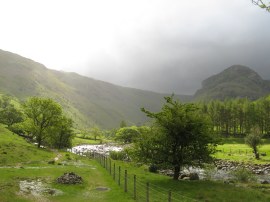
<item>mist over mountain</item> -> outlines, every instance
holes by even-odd
[[[124,120],[129,124],[143,124],[147,119],[145,114],[140,111],[141,106],[153,111],[157,111],[161,108],[163,101],[163,97],[169,95],[136,89],[123,87],[115,85],[83,76],[76,73],[70,73],[48,69],[43,65],[34,61],[9,52],[0,50],[0,92],[11,95],[23,100],[30,96],[39,96],[52,98],[60,103],[64,108],[67,114],[74,119],[78,127],[89,127],[96,125],[106,128],[118,127],[121,121]],[[191,100],[191,96],[180,96],[176,95],[176,97],[183,101]]]
[[[197,91],[194,96],[194,99],[199,100],[219,99],[223,100],[227,98],[241,98],[246,97],[253,100],[257,99],[270,93],[270,81],[262,79],[262,77],[256,72],[250,68],[245,66],[239,65],[233,65],[220,73],[212,76],[208,78],[202,82],[202,88]]]

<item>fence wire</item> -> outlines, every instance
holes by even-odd
[[[129,193],[133,197],[134,201],[143,202],[183,202],[198,201],[186,196],[182,193],[177,192],[169,190],[154,184],[146,182],[146,180],[139,179],[136,175],[132,175],[127,172],[129,171],[124,169],[118,165],[112,160],[106,156],[101,154],[93,153],[89,153],[85,156],[96,159],[97,163],[98,161],[102,167],[107,170],[114,180],[121,188],[125,192]]]

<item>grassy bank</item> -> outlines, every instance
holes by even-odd
[[[149,183],[149,198],[151,202],[162,202],[167,200],[168,196],[168,190],[172,191],[172,201],[211,201],[228,201],[232,202],[245,201],[249,202],[254,201],[263,202],[270,201],[270,185],[241,184],[224,184],[223,182],[201,181],[174,181],[169,177],[149,172],[146,166],[139,165],[132,163],[117,161],[111,161],[111,171],[114,164],[115,166],[115,180],[113,174],[108,167],[109,163],[105,168],[98,163],[95,159],[91,159],[59,151],[52,151],[44,149],[38,149],[35,145],[28,143],[22,138],[17,136],[6,130],[4,126],[0,125],[0,171],[1,175],[0,182],[0,202],[27,201],[36,201],[71,202],[75,201],[116,202],[126,202],[133,201],[134,175],[136,175],[137,183],[137,201],[145,201],[147,188],[146,184]],[[20,182],[25,181],[33,182],[38,181],[47,187],[59,191],[60,195],[52,195],[48,192],[41,195],[35,195],[28,193],[20,192]],[[57,178],[66,172],[74,172],[83,178],[83,183],[76,185],[63,185],[55,183]],[[124,171],[127,170],[127,193],[124,192]],[[118,172],[119,166],[121,167],[120,182],[120,186],[118,186],[119,175]],[[106,191],[96,190],[100,187],[110,188]],[[230,143],[233,145],[237,143]]]
[[[69,154],[65,152],[51,151],[44,149],[39,149],[32,144],[28,143],[22,138],[12,134],[2,125],[0,127],[0,171],[1,175],[0,182],[0,202],[29,201],[63,201],[67,202],[80,201],[95,201],[99,202],[110,201],[132,201],[131,197],[121,191],[120,189],[112,179],[100,165],[94,160],[90,160],[84,157],[80,157],[76,155]],[[34,194],[20,192],[19,183],[26,180],[32,182],[40,181],[45,186],[60,191],[61,195],[54,196],[44,193],[40,196]],[[65,185],[57,184],[55,180],[66,172],[74,172],[83,178],[83,183],[76,185]],[[106,187],[111,190],[106,191],[99,191],[95,189],[98,187]],[[51,161],[51,165],[47,163]]]
[[[267,155],[265,156],[260,155],[260,160],[256,160],[253,153],[251,148],[246,145],[245,142],[244,138],[225,138],[222,140],[223,144],[218,146],[217,148],[218,152],[215,155],[216,158],[230,160],[240,161],[250,163],[257,163],[259,164],[270,163],[270,140],[268,139],[263,139],[263,144],[258,147],[259,149],[259,153],[263,153]]]

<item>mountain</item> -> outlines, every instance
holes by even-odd
[[[203,100],[218,99],[223,100],[227,98],[247,97],[248,98],[254,100],[265,95],[270,93],[270,81],[263,80],[261,76],[253,70],[248,67],[240,65],[234,65],[215,75],[208,78],[202,82],[202,88],[195,93],[194,98],[196,100]]]
[[[10,52],[0,50],[0,92],[14,96],[21,100],[25,100],[30,96],[39,96],[52,98],[60,103],[63,107],[67,114],[75,120],[77,127],[89,127],[96,125],[105,128],[119,127],[121,120],[125,120],[128,124],[140,124],[147,120],[144,113],[140,111],[141,106],[153,111],[157,111],[161,108],[163,101],[163,97],[168,95],[136,89],[123,87],[90,78],[74,73],[70,73],[48,69],[44,65]],[[191,100],[191,96],[184,96],[176,95],[175,97],[183,101]]]

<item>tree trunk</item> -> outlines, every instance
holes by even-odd
[[[257,147],[253,148],[255,157],[258,161],[259,158],[259,154],[257,148],[255,148]]]
[[[174,180],[178,180],[180,173],[180,166],[178,165],[174,167],[174,174],[173,178]]]

